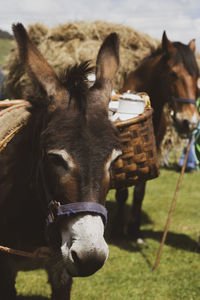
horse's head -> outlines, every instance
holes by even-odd
[[[108,255],[108,247],[103,237],[106,220],[105,200],[109,187],[110,176],[109,172],[111,164],[121,153],[117,132],[108,119],[108,105],[111,95],[113,79],[118,68],[119,60],[118,54],[119,42],[118,36],[114,33],[109,35],[105,40],[100,49],[97,57],[96,80],[92,87],[88,88],[87,76],[91,69],[86,62],[70,69],[59,78],[55,73],[35,46],[31,42],[25,29],[21,24],[13,25],[14,34],[18,45],[19,55],[27,70],[33,80],[42,92],[44,97],[40,102],[31,99],[32,106],[40,107],[45,110],[40,140],[40,150],[41,156],[40,173],[41,183],[44,193],[43,202],[48,202],[51,211],[46,214],[51,218],[48,232],[50,242],[56,251],[62,255],[61,264],[65,264],[67,273],[73,276],[87,276],[98,270],[104,263]]]
[[[199,75],[199,71],[195,57],[194,53],[195,51],[195,40],[190,41],[188,45],[185,45],[179,42],[171,42],[167,37],[164,31],[162,39],[162,49],[164,53],[163,57],[162,57],[164,65],[161,76],[165,77],[163,81],[164,86],[165,98],[167,94],[167,100],[171,105],[172,113],[175,124],[176,127],[181,134],[188,134],[192,132],[197,126],[198,121],[199,117],[196,107],[195,102],[197,98],[197,80]]]

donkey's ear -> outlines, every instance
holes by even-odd
[[[176,47],[173,44],[167,37],[165,30],[163,33],[162,40],[162,47],[163,51],[165,51],[169,56],[173,56],[177,51]]]
[[[192,51],[194,54],[195,52],[196,47],[195,43],[195,39],[192,39],[189,43],[188,45]]]
[[[38,81],[41,86],[45,89],[50,100],[55,103],[60,101],[58,100],[63,97],[64,91],[66,94],[66,90],[61,86],[56,74],[36,47],[31,41],[29,37],[27,32],[22,24],[18,22],[18,24],[12,26],[13,32],[17,43],[19,55],[21,61],[25,66],[29,74],[33,79]]]
[[[103,80],[108,80],[113,81],[114,78],[119,66],[119,36],[115,33],[110,33],[104,41],[100,49],[97,57],[96,68],[96,81]]]

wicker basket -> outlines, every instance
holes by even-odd
[[[120,138],[122,145],[123,154],[114,164],[111,170],[111,181],[110,188],[124,188],[135,185],[140,182],[146,181],[150,179],[156,178],[159,174],[159,167],[157,159],[157,153],[154,133],[153,129],[152,118],[153,109],[146,109],[144,113],[135,118],[124,121],[118,121],[114,123],[118,129],[120,133]]]

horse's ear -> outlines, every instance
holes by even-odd
[[[114,78],[119,66],[119,36],[115,33],[110,33],[104,41],[98,53],[96,64],[96,81],[106,80],[113,81]]]
[[[200,76],[197,80],[197,87],[200,92]]]
[[[22,24],[18,22],[18,24],[12,26],[13,32],[17,43],[20,60],[24,64],[26,69],[30,76],[40,84],[45,90],[49,98],[53,102],[53,106],[55,106],[55,103],[59,101],[63,95],[62,94],[66,91],[60,84],[56,74],[36,47],[31,41],[26,30]]]
[[[174,55],[177,51],[176,47],[173,44],[167,37],[165,30],[163,33],[162,40],[162,47],[163,51],[164,51],[170,56]]]
[[[188,45],[194,54],[196,48],[195,41],[195,39],[192,39],[189,43]]]

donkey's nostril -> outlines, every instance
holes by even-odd
[[[76,263],[80,263],[80,259],[78,257],[77,253],[73,250],[72,249],[71,254],[72,258],[75,264]]]

